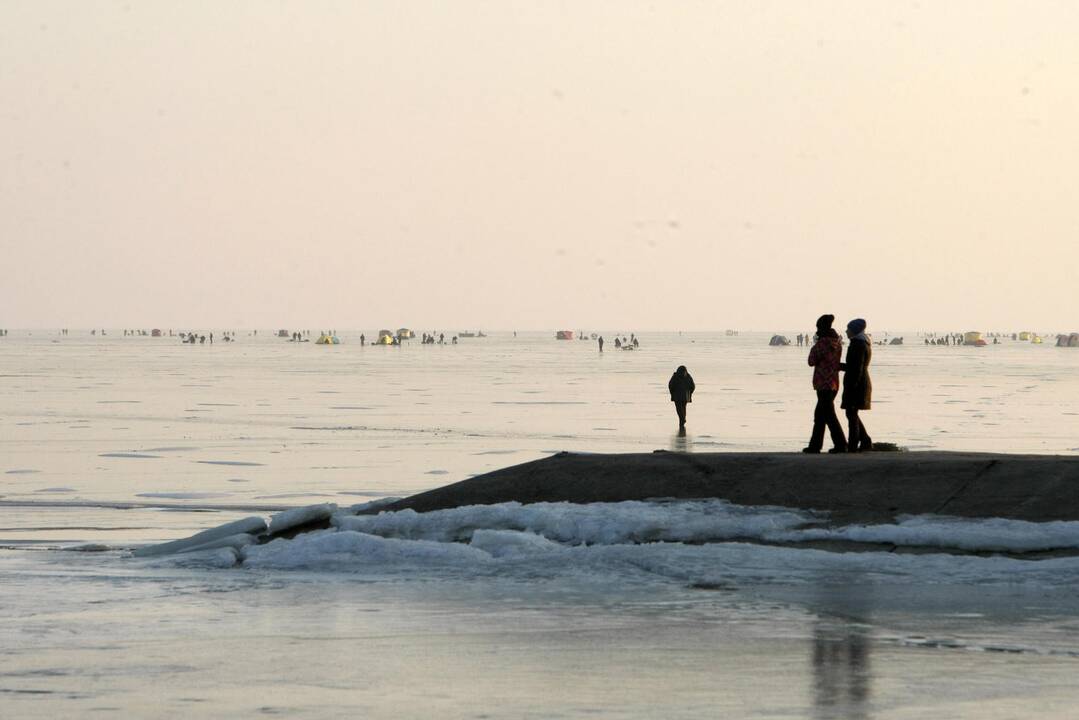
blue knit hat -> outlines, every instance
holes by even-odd
[[[859,318],[852,320],[847,324],[847,329],[855,334],[859,334],[863,332],[867,325],[866,320]]]

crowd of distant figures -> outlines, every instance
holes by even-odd
[[[614,342],[615,349],[634,350],[640,347],[640,342],[636,335],[631,333],[628,338],[616,336]],[[592,337],[597,340],[599,352],[603,352],[605,341],[604,337],[593,334]],[[585,339],[584,334],[581,332],[581,340]]]
[[[207,335],[191,332],[181,332],[179,335],[182,344],[205,344],[208,338],[211,345],[214,343],[214,333],[211,332]],[[221,340],[227,343],[235,341],[235,332],[225,331],[221,336]]]
[[[435,344],[442,345],[446,344],[444,333],[439,333],[436,340],[435,334],[433,333],[422,333],[421,344],[428,345],[433,345]],[[454,345],[458,344],[458,337],[455,335],[451,337],[450,344]]]
[[[952,333],[938,336],[935,334],[927,334],[924,339],[924,345],[964,345],[964,334]]]
[[[987,341],[981,339],[981,333],[922,333],[924,346],[962,346],[976,344],[981,345],[988,344],[999,345],[1001,339],[1023,342],[1042,343],[1042,337],[1032,332],[1018,333],[986,333]],[[215,339],[228,343],[236,342],[237,334],[234,330],[222,332],[218,339],[213,333],[164,331],[159,329],[122,329],[123,337],[179,337],[182,344],[214,344]],[[426,345],[457,345],[459,336],[455,334],[448,339],[444,332],[423,332],[419,344]],[[291,342],[310,342],[311,330],[290,332],[281,329],[276,335]],[[615,335],[614,347],[618,349],[638,349],[641,341],[632,333],[627,337]],[[1079,347],[1079,333],[1056,335],[1056,346],[1061,347]],[[810,347],[818,340],[817,333],[801,333],[795,336],[795,345]],[[390,342],[383,342],[380,332],[379,344],[401,345],[403,341],[413,338],[410,331],[406,336],[390,335]],[[877,345],[903,345],[903,337],[894,337],[870,343]],[[791,340],[781,335],[773,335],[769,345],[792,345]],[[604,337],[591,332],[591,339],[597,341],[601,353],[606,342]],[[336,345],[337,330],[321,331],[321,336],[333,338]],[[88,333],[92,336],[107,336],[106,329],[91,329]],[[460,337],[487,337],[484,333],[462,332]],[[71,330],[64,328],[57,331],[60,336],[68,336]],[[578,338],[582,340],[590,339],[585,332],[578,332]],[[366,335],[361,333],[359,337],[361,346],[366,345]],[[9,330],[0,328],[0,337],[9,336]],[[738,331],[726,330],[726,336],[736,336]],[[258,337],[258,330],[250,330],[248,336]],[[971,335],[978,336],[977,340],[970,340]],[[518,336],[515,330],[512,337]]]

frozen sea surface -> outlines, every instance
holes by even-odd
[[[592,341],[555,341],[547,334],[492,333],[491,337],[462,339],[458,346],[359,347],[357,333],[341,333],[344,345],[292,344],[276,338],[242,336],[234,344],[184,346],[176,338],[68,336],[55,343],[55,332],[14,333],[0,340],[1,494],[5,500],[129,501],[148,494],[221,493],[233,504],[324,502],[352,494],[405,495],[562,450],[601,452],[649,451],[658,448],[705,451],[801,449],[808,437],[814,399],[803,347],[767,347],[767,334],[645,334],[639,351],[597,350]],[[1079,352],[1016,341],[982,348],[925,346],[908,332],[905,345],[874,348],[874,409],[864,419],[874,438],[921,449],[1072,453],[1079,451],[1074,429],[1079,412]],[[674,413],[665,388],[676,365],[686,364],[697,381],[687,438],[673,437]]]
[[[0,701],[10,717],[287,715],[297,717],[571,717],[950,718],[1073,717],[1079,656],[1079,558],[1025,560],[991,554],[1079,547],[1079,524],[907,516],[887,525],[836,526],[817,514],[707,502],[507,505],[419,514],[408,512],[336,519],[332,529],[264,545],[157,558],[131,558],[129,548],[183,537],[232,520],[314,503],[353,504],[408,494],[558,451],[797,450],[805,443],[813,402],[803,348],[767,348],[767,335],[645,334],[640,351],[597,353],[593,342],[556,342],[546,334],[462,339],[459,346],[358,347],[358,333],[341,333],[344,345],[325,347],[242,335],[235,345],[182,346],[173,338],[124,338],[114,330],[106,338],[14,333],[0,342],[0,665]],[[1075,454],[1079,351],[1005,341],[986,348],[927,347],[905,332],[907,345],[875,349],[874,407],[865,420],[875,438],[918,448]],[[665,382],[677,364],[686,364],[697,380],[688,438],[674,438]],[[857,543],[860,553],[814,550],[815,541]]]

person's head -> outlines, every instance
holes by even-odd
[[[866,320],[859,318],[852,320],[847,324],[846,333],[849,339],[863,333],[867,325]]]
[[[833,327],[834,315],[826,314],[819,317],[816,322],[816,328],[819,334],[820,333]]]
[[[678,367],[676,370],[676,374],[680,375],[684,375],[687,374],[687,368],[683,365]]]

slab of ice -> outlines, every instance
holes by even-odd
[[[470,546],[484,551],[496,558],[531,558],[569,552],[571,550],[566,546],[533,533],[502,530],[476,530],[473,534]]]
[[[212,540],[202,544],[191,547],[180,549],[177,553],[191,553],[200,552],[222,548],[233,548],[238,550],[246,546],[257,542],[257,538],[253,535],[246,533],[239,533]]]
[[[448,541],[468,541],[476,529],[527,531],[558,542],[573,544],[608,544],[654,542],[701,542],[748,538],[760,539],[781,531],[790,531],[820,518],[812,513],[781,508],[739,506],[720,500],[674,502],[564,503],[540,503],[525,505],[515,502],[492,505],[479,505],[422,513],[407,510],[360,516],[335,516],[332,523],[339,528],[387,537]]]
[[[354,504],[348,508],[348,513],[354,515],[363,512],[370,512],[380,508],[384,507],[400,500],[400,497],[386,497],[362,503]]]
[[[419,513],[409,510],[357,516],[336,515],[331,523],[342,529],[395,538],[467,542],[479,531],[505,530],[531,533],[560,543],[598,545],[657,542],[715,542],[741,540],[772,542],[801,542],[829,540],[970,551],[1015,552],[1079,548],[1079,522],[1032,522],[999,518],[972,519],[940,516],[905,516],[894,523],[824,527],[820,521],[826,516],[783,508],[738,506],[719,500],[597,503],[590,504],[554,503],[482,505]]]
[[[268,527],[268,531],[271,535],[278,534],[293,528],[321,520],[328,519],[337,511],[337,505],[331,502],[303,507],[295,508],[278,513],[271,517]]]
[[[776,533],[769,539],[780,540],[806,540],[829,539],[911,546],[950,548],[972,551],[992,551],[1028,552],[1043,550],[1079,548],[1079,522],[1069,521],[1033,522],[1000,518],[987,518],[973,519],[942,516],[903,516],[894,524],[857,525],[835,528],[812,528],[784,533]]]
[[[259,569],[341,571],[378,577],[389,574],[415,578],[447,573],[463,579],[493,574],[533,584],[538,578],[575,577],[619,593],[632,584],[672,583],[726,586],[751,585],[885,585],[914,582],[929,584],[1030,584],[1047,587],[1072,587],[1079,579],[1079,558],[1070,557],[1034,562],[1004,557],[983,557],[942,554],[846,553],[735,542],[692,544],[668,542],[604,545],[565,545],[528,532],[505,530],[477,530],[470,544],[384,538],[351,531],[326,530],[242,549],[245,566]]]
[[[302,535],[290,540],[278,539],[264,545],[252,546],[243,550],[244,566],[255,568],[263,567],[285,569],[314,568],[330,569],[339,568],[368,568],[382,566],[423,565],[471,567],[492,561],[491,555],[479,549],[456,543],[446,543],[389,539],[351,531],[321,531]]]
[[[137,557],[145,557],[175,553],[185,549],[207,544],[211,541],[242,533],[257,535],[266,530],[266,521],[260,517],[249,517],[200,532],[190,537],[161,544],[136,548],[132,554]]]
[[[241,560],[240,550],[233,547],[226,547],[188,553],[183,553],[166,558],[161,558],[157,561],[168,561],[170,565],[175,565],[183,567],[208,568],[231,568],[236,566]]]

